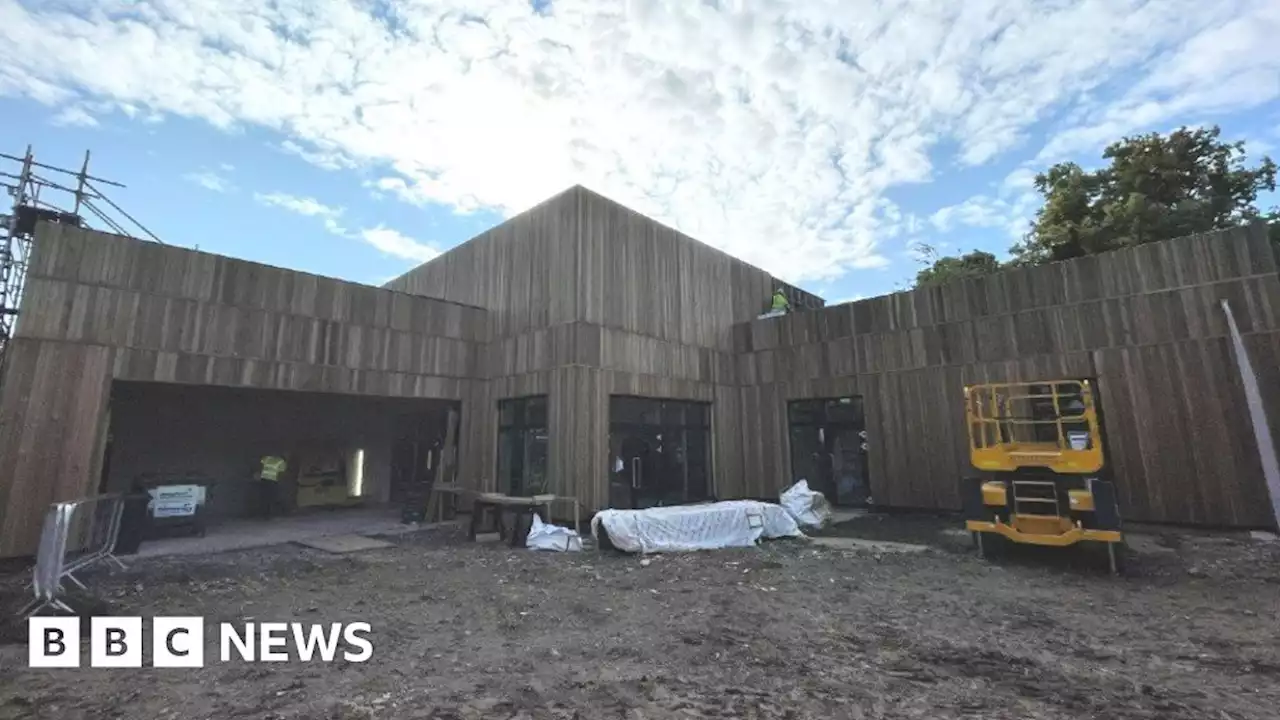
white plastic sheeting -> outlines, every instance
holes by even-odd
[[[830,505],[823,494],[810,489],[806,480],[802,479],[782,493],[780,497],[781,506],[791,515],[800,527],[815,528],[820,528],[826,523],[830,516]]]
[[[705,504],[658,507],[641,510],[602,510],[592,518],[592,536],[599,537],[598,526],[603,525],[613,545],[621,551],[645,553],[672,552],[754,546],[759,539],[801,536],[801,531],[792,517],[780,505],[748,500],[740,500]]]
[[[576,531],[565,527],[544,523],[537,514],[533,514],[530,530],[526,540],[526,545],[528,549],[567,552],[574,552],[583,550],[581,539]]]

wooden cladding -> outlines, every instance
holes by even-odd
[[[744,444],[743,494],[772,493],[789,482],[784,402],[791,399],[860,394],[867,408],[873,500],[887,506],[957,509],[958,478],[970,472],[960,392],[964,385],[982,382],[1097,377],[1108,441],[1108,465],[1115,475],[1123,510],[1129,519],[1227,526],[1272,525],[1260,465],[1219,302],[1228,299],[1237,317],[1272,415],[1280,415],[1280,285],[1275,254],[1261,225],[1142,246],[1073,261],[1023,269],[778,318],[742,323],[733,329],[737,381],[742,387],[744,438],[759,438],[757,445]]]
[[[100,471],[111,374],[112,352],[109,347],[43,342],[19,337],[11,340],[6,352],[3,398],[0,402],[0,465],[5,471],[0,477],[0,557],[34,553],[45,511],[50,503],[78,498],[91,493]]]
[[[958,481],[969,469],[960,390],[968,383],[1070,377],[1096,377],[1122,507],[1128,519],[1240,526],[1269,525],[1269,505],[1219,302],[1232,303],[1280,442],[1280,282],[1275,253],[1262,227],[1223,231],[759,321],[777,281],[770,275],[582,188],[572,188],[378,289],[60,225],[40,225],[17,330],[7,355],[0,418],[0,555],[31,553],[45,505],[94,490],[112,379],[462,400],[459,480],[472,487],[496,490],[497,402],[514,396],[547,395],[551,492],[577,496],[587,510],[603,507],[608,499],[608,406],[612,394],[712,402],[713,491],[717,497],[773,497],[791,480],[786,403],[798,399],[860,395],[865,408],[872,496],[876,505],[956,509]]]
[[[893,344],[882,370],[990,360],[1004,357],[1164,342],[1225,334],[1226,326],[1217,302],[1227,298],[1235,308],[1242,332],[1276,327],[1280,311],[1280,286],[1275,255],[1263,225],[1168,241],[1039,267],[1008,270],[986,278],[965,280],[736,326],[733,331],[735,353],[752,352],[858,337],[873,345]],[[1212,267],[1196,266],[1197,260],[1222,263]]]
[[[570,189],[502,223],[387,284],[388,288],[433,298],[439,298],[483,308],[489,311],[492,337],[501,338],[574,320],[577,316],[577,283],[576,228],[578,209],[578,194]]]
[[[1273,524],[1266,487],[1241,385],[1228,338],[1215,338],[1148,346],[1106,349],[1091,354],[1099,380],[1110,467],[1116,478],[1122,507],[1135,518],[1223,526],[1268,526]],[[1270,332],[1246,337],[1246,349],[1257,372],[1274,434],[1280,406],[1280,333]]]
[[[1144,313],[1169,325],[1165,333],[1198,335],[1196,323],[1211,323],[1220,328],[1221,319],[1205,311],[1207,300],[1227,297],[1236,306],[1249,295],[1270,297],[1271,309],[1275,309],[1277,260],[1263,225],[1258,225],[1145,245],[1048,265],[1007,270],[988,277],[958,281],[751,323],[734,328],[734,352],[748,352],[858,335],[892,333],[994,317],[1065,308],[1082,311],[1077,322],[1065,322],[1069,328],[1084,324],[1083,333],[1098,321]],[[1037,314],[1020,327],[1056,325],[1053,315]],[[1193,329],[1184,332],[1178,326],[1183,318]],[[1257,286],[1245,289],[1255,279]]]
[[[34,255],[18,329],[20,336],[166,352],[343,367],[351,369],[452,377],[474,377],[479,344],[485,335],[485,310],[272,268],[242,261],[58,225],[43,225]],[[156,273],[151,284],[139,268]]]
[[[613,369],[640,375],[651,375],[698,382],[734,384],[735,367],[733,354],[703,347],[683,345],[652,337],[584,323],[568,323],[496,340],[485,346],[485,377],[496,378],[538,372],[571,365]]]
[[[777,281],[767,273],[585,189],[578,189],[581,199],[579,254],[583,279],[579,301],[579,318],[586,322],[683,345],[731,350],[730,326],[751,319],[766,310]]]
[[[1081,303],[1077,305],[1027,309],[893,331],[876,331],[872,328],[888,324],[888,315],[876,315],[853,305],[841,305],[771,321],[765,320],[737,326],[734,332],[740,354],[738,364],[744,383],[773,381],[766,373],[793,372],[819,377],[828,374],[878,372],[943,365],[993,361],[1022,356],[1063,353],[1222,336],[1228,331],[1218,301],[1227,299],[1237,311],[1241,333],[1274,329],[1280,316],[1280,277],[1274,274],[1216,281],[1207,285]],[[888,311],[891,307],[882,303],[870,310]]]
[[[482,346],[488,335],[487,310],[274,268],[258,264],[61,225],[39,225],[15,336],[6,352],[3,393],[0,397],[0,468],[0,556],[33,553],[46,505],[90,494],[96,489],[107,422],[107,394],[113,379],[390,396],[459,399],[472,396],[481,376]]]
[[[757,317],[767,309],[774,287],[782,285],[769,274],[586,189],[577,186],[521,214],[388,283],[389,288],[470,304],[490,309],[493,337],[504,338],[569,322],[582,322],[681,345],[732,351],[731,325]]]
[[[75,288],[77,307],[97,306],[96,298],[87,295],[95,285],[129,292],[103,298],[109,302],[133,303],[140,296],[157,296],[326,321],[445,337],[474,342],[487,339],[486,312],[482,309],[264,265],[201,252],[60,225],[41,225],[28,277],[65,281],[61,288]],[[23,321],[28,319],[28,309],[24,308]]]

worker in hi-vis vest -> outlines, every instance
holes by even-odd
[[[781,288],[775,290],[772,299],[771,313],[787,313],[791,311],[791,305],[784,292]]]
[[[274,455],[269,455],[261,458],[258,476],[258,483],[260,491],[260,511],[263,517],[268,518],[274,516],[279,509],[280,502],[279,485],[287,466],[285,459]]]

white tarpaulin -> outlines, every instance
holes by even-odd
[[[826,522],[830,515],[830,506],[824,495],[809,488],[807,481],[802,479],[794,485],[783,492],[780,497],[780,503],[796,521],[800,527],[821,528]]]
[[[599,537],[598,527],[602,524],[614,546],[621,551],[643,553],[672,552],[754,546],[759,539],[801,536],[801,532],[793,518],[780,505],[748,500],[740,500],[705,504],[658,507],[641,510],[602,510],[592,518],[592,536]]]
[[[532,516],[531,526],[526,541],[526,547],[530,549],[566,552],[574,552],[583,550],[581,539],[575,530],[555,525],[544,523],[536,513]]]

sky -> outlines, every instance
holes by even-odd
[[[39,161],[77,168],[91,149],[91,172],[127,185],[108,196],[168,243],[371,284],[382,283],[574,184],[582,184],[837,303],[909,287],[922,243],[949,254],[981,249],[1004,255],[1037,211],[1034,174],[1064,159],[1097,166],[1102,147],[1126,135],[1203,124],[1221,124],[1226,139],[1246,141],[1253,158],[1280,148],[1280,6],[1276,0],[756,0],[526,0],[473,2],[402,0],[0,0],[0,152],[19,155],[30,142]]]

